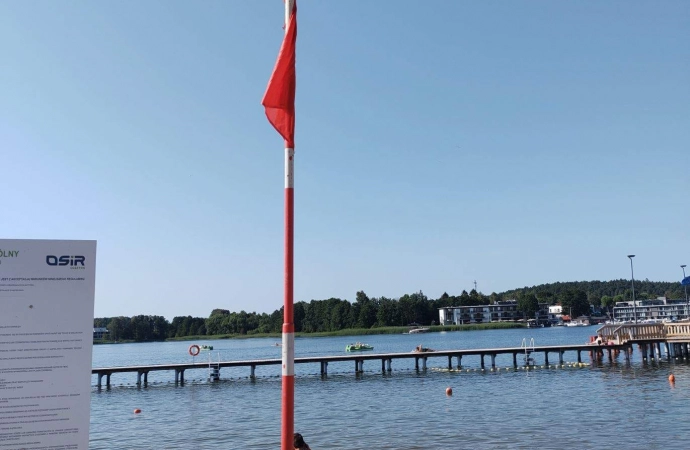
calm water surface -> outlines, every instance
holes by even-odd
[[[690,437],[685,420],[690,412],[690,365],[683,362],[642,364],[636,351],[630,366],[623,360],[582,368],[540,369],[531,372],[504,370],[512,365],[512,356],[497,357],[498,372],[479,372],[479,357],[463,357],[463,367],[471,372],[442,372],[448,358],[429,358],[427,372],[414,372],[413,361],[393,361],[393,374],[382,375],[380,361],[366,361],[363,375],[354,375],[354,363],[329,363],[329,377],[321,379],[318,364],[297,365],[295,424],[313,449],[498,449],[502,448],[647,449],[690,449]],[[93,389],[91,403],[90,449],[279,449],[281,383],[279,366],[257,367],[255,381],[249,380],[249,368],[222,369],[220,383],[208,383],[205,370],[185,371],[186,385],[175,387],[173,372],[150,373],[148,388],[136,388],[136,374],[114,374],[110,391]],[[596,327],[558,328],[432,333],[421,335],[392,335],[296,339],[296,356],[343,355],[346,343],[360,341],[374,345],[374,352],[407,352],[420,344],[437,350],[520,346],[523,339],[534,338],[536,345],[574,344],[585,343]],[[190,342],[107,345],[94,346],[93,367],[191,362],[187,349]],[[196,342],[214,345],[214,351],[202,353],[195,361],[281,358],[276,338]],[[575,352],[565,353],[566,361],[575,362]],[[453,387],[454,396],[445,396],[445,388]],[[674,384],[668,382],[670,372],[677,378]],[[142,414],[134,415],[133,408],[142,408]],[[551,365],[558,357],[551,354]]]

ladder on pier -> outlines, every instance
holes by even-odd
[[[530,338],[528,343],[527,338],[523,338],[521,346],[524,350],[524,360],[525,366],[530,366],[535,365],[535,361],[532,355],[534,353],[535,345],[534,338]]]
[[[208,380],[212,382],[216,382],[220,381],[220,351],[218,354],[218,362],[214,363],[211,359],[211,354],[209,351],[209,376]]]

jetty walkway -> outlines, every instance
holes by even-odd
[[[674,324],[640,324],[606,325],[598,329],[596,335],[589,344],[543,346],[535,346],[533,340],[529,342],[523,341],[522,347],[446,350],[423,352],[388,353],[362,353],[334,356],[319,356],[295,358],[295,364],[320,364],[320,372],[322,376],[327,376],[329,363],[342,362],[353,362],[355,374],[363,372],[364,361],[380,361],[382,373],[392,372],[393,360],[414,359],[415,369],[425,371],[430,358],[447,360],[447,369],[453,369],[454,359],[456,368],[462,368],[462,357],[478,357],[482,370],[486,367],[485,358],[490,358],[490,369],[496,369],[496,357],[500,355],[512,355],[513,368],[534,365],[534,354],[544,354],[544,365],[549,365],[549,355],[555,355],[559,365],[563,365],[565,352],[575,352],[578,364],[582,362],[582,352],[588,353],[593,359],[601,360],[606,352],[610,361],[622,352],[629,364],[634,345],[638,345],[643,361],[662,358],[662,343],[664,346],[666,358],[690,358],[690,323],[676,323]],[[175,383],[184,384],[184,375],[186,370],[197,369],[208,369],[211,380],[216,381],[220,378],[220,369],[228,367],[249,367],[251,379],[255,378],[255,370],[257,366],[282,365],[282,359],[260,359],[258,360],[226,361],[116,367],[93,368],[91,373],[97,375],[97,388],[103,388],[103,377],[107,388],[111,387],[111,375],[119,373],[137,373],[137,385],[148,385],[148,373],[156,371],[174,371]]]

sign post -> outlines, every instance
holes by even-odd
[[[95,276],[96,241],[18,240],[0,239],[0,412],[0,448],[9,450],[58,449],[88,450],[89,440],[90,402]]]

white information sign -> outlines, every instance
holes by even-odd
[[[96,251],[96,241],[8,240],[0,239],[0,450],[88,450],[89,441],[90,400]]]

